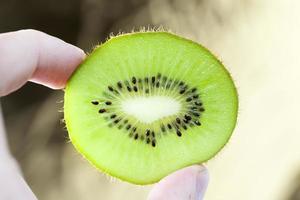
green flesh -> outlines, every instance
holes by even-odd
[[[236,124],[238,101],[235,87],[229,74],[220,62],[205,48],[193,42],[165,32],[146,32],[121,35],[111,39],[94,50],[76,71],[68,82],[65,92],[65,101],[64,105],[65,119],[70,138],[76,149],[96,167],[106,173],[126,181],[138,184],[150,184],[158,181],[163,177],[178,169],[194,164],[203,162],[213,157],[228,141]],[[182,115],[190,103],[185,101],[186,97],[178,93],[178,87],[171,90],[166,90],[163,84],[157,88],[150,88],[150,93],[146,94],[144,89],[139,85],[138,92],[122,90],[122,97],[108,91],[108,85],[117,88],[117,81],[131,81],[132,77],[141,78],[156,76],[158,73],[169,79],[183,81],[191,88],[196,88],[205,111],[201,112],[199,119],[201,126],[193,125],[186,130],[181,129],[182,137],[178,136],[174,130],[163,133],[160,129],[160,123],[171,123],[176,116],[169,116],[149,124],[142,123],[132,116],[127,116],[119,107],[121,100],[136,95],[145,97],[156,95],[167,96],[178,99],[182,106],[178,115]],[[138,124],[139,138],[135,140],[133,134],[123,128],[118,128],[123,122],[110,126],[112,112],[124,117],[132,124]],[[147,145],[144,131],[148,128],[155,130],[155,148],[151,145],[154,138],[150,136],[151,142]],[[102,103],[112,98],[112,105],[107,106]],[[97,112],[104,107],[106,112],[102,113]],[[93,105],[91,101],[97,101],[100,105]]]

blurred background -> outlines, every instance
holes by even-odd
[[[176,33],[199,42],[211,49],[222,61],[232,74],[238,87],[240,98],[240,112],[238,125],[230,142],[219,155],[207,163],[211,178],[205,200],[300,200],[300,46],[300,2],[296,0],[153,0],[55,0],[48,1],[32,0],[0,0],[0,32],[5,32],[28,28],[40,30],[83,48],[87,52],[108,37],[110,33],[127,32],[144,26],[149,27],[163,26]],[[97,171],[77,153],[69,142],[67,133],[62,122],[63,91],[53,91],[41,86],[29,83],[20,90],[1,99],[11,150],[20,164],[26,179],[33,190],[41,200],[62,199],[66,200],[99,199],[113,200],[122,199],[138,200],[145,199],[152,186],[137,186],[111,179]]]

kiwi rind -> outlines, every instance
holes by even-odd
[[[72,76],[68,83],[66,88],[65,99],[65,119],[70,138],[76,149],[85,157],[96,167],[105,173],[109,174],[122,180],[137,184],[149,184],[154,183],[158,181],[163,177],[172,172],[180,168],[194,164],[198,163],[202,163],[213,157],[218,151],[222,149],[229,139],[234,128],[236,123],[238,106],[238,101],[236,89],[233,83],[230,75],[221,62],[206,49],[202,46],[190,40],[185,39],[173,34],[161,31],[162,32],[142,32],[118,35],[109,39],[106,43],[103,44],[94,49],[90,56],[85,60]],[[226,124],[227,130],[226,137],[222,137],[222,142],[216,146],[219,146],[213,150],[215,151],[206,152],[206,155],[199,159],[195,157],[191,159],[187,159],[180,163],[176,163],[176,167],[166,170],[162,170],[161,169],[162,173],[158,173],[154,175],[150,173],[150,176],[144,176],[144,178],[140,177],[144,174],[137,174],[137,176],[130,173],[123,174],[118,172],[118,170],[112,170],[99,164],[99,160],[95,159],[95,157],[86,152],[86,147],[81,145],[81,139],[76,137],[74,133],[78,131],[73,129],[72,122],[73,121],[71,112],[69,112],[70,107],[72,107],[71,102],[73,98],[71,94],[73,89],[72,83],[73,81],[77,82],[82,80],[76,80],[76,76],[81,73],[80,70],[82,66],[86,66],[89,59],[97,59],[93,56],[97,56],[97,52],[104,50],[111,43],[115,43],[119,40],[124,40],[122,38],[140,36],[142,37],[146,35],[148,36],[155,35],[160,35],[163,37],[172,38],[175,40],[180,40],[186,43],[198,46],[202,53],[206,54],[207,59],[211,59],[216,66],[223,71],[223,76],[227,76],[228,85],[230,86],[229,90],[231,94],[230,101],[231,99],[231,119],[230,124]],[[134,173],[135,169],[134,167],[130,167],[126,170]],[[168,160],[171,162],[173,160]],[[211,144],[207,144],[208,146]]]

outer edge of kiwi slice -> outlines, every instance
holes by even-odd
[[[145,34],[166,34],[170,37],[188,42],[197,45],[204,51],[212,57],[209,59],[213,59],[218,62],[223,71],[227,74],[228,78],[232,83],[232,88],[234,91],[233,105],[236,105],[232,111],[235,121],[231,123],[230,132],[227,136],[226,141],[224,139],[223,145],[219,147],[217,151],[214,152],[205,159],[200,162],[191,161],[181,165],[178,169],[181,168],[192,165],[192,164],[203,163],[212,158],[226,145],[229,140],[236,125],[237,120],[238,108],[238,95],[237,90],[233,82],[231,75],[221,62],[206,48],[199,44],[193,41],[176,35],[169,32],[161,31],[148,31],[144,32],[138,32],[122,34],[112,37],[106,42],[98,46],[96,46],[91,54],[104,46],[105,44],[118,39],[124,37],[124,36],[129,37],[132,35]],[[151,184],[158,181],[163,177],[156,177],[150,180],[137,180],[111,172],[109,169],[106,169],[99,165],[92,157],[88,156],[79,144],[76,138],[72,137],[72,133],[73,131],[70,125],[70,116],[66,113],[68,113],[68,106],[66,106],[68,95],[69,85],[73,78],[78,72],[79,67],[75,71],[72,76],[68,81],[65,91],[65,114],[64,118],[65,118],[66,125],[71,141],[75,147],[80,153],[84,157],[94,166],[99,169],[103,172],[112,176],[120,179],[125,181],[140,185]],[[83,65],[90,59],[88,55],[81,65]],[[170,173],[173,171],[178,170],[176,169],[170,171]]]

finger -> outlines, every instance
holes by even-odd
[[[180,170],[175,172],[161,180],[160,182],[156,184],[148,196],[148,200],[202,200],[203,197],[208,184],[208,180],[209,178],[207,169],[203,166],[199,165],[194,165]]]
[[[11,199],[14,200],[22,199],[23,200],[37,200],[37,199],[27,184],[24,180],[21,174],[17,164],[12,158],[6,160],[2,158],[1,162],[5,161],[5,166],[4,164],[0,165],[0,175],[1,179],[0,184],[0,199],[7,200]]]
[[[18,89],[29,80],[56,89],[60,89],[64,87],[69,77],[78,65],[81,63],[85,56],[84,52],[80,49],[59,39],[38,31],[32,30],[23,30],[19,31],[0,34],[0,96],[6,95]]]
[[[83,51],[58,39],[41,32],[29,30],[20,31],[0,34],[0,96],[6,95],[22,86],[25,82],[29,80],[54,88],[63,88],[67,80],[76,67],[85,57]],[[17,164],[9,153],[5,140],[5,132],[0,118],[0,143],[2,144],[0,150],[0,178],[1,176],[0,185],[0,199],[14,199],[35,200],[37,199],[24,180],[21,174]]]
[[[35,196],[24,180],[21,174],[17,163],[12,157],[8,149],[5,134],[3,119],[2,120],[1,103],[0,106],[0,178],[0,199],[6,200],[13,199],[32,200],[36,200]]]
[[[6,135],[5,133],[4,122],[2,114],[2,110],[1,101],[0,103],[0,163],[2,163],[1,160],[1,158],[6,158],[4,157],[10,156],[10,154],[7,141]]]

